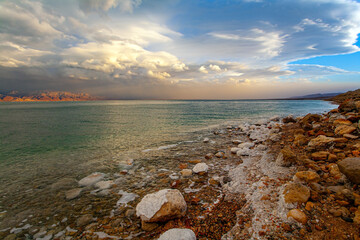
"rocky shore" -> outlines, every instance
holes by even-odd
[[[229,126],[214,130],[212,134],[201,140],[201,146],[193,146],[192,154],[177,154],[171,161],[171,169],[162,168],[154,158],[153,166],[141,166],[131,159],[116,173],[111,175],[98,172],[77,180],[73,188],[61,193],[67,205],[75,208],[83,195],[89,194],[96,195],[98,199],[83,204],[79,215],[59,219],[51,226],[35,227],[24,222],[13,228],[2,230],[0,236],[7,240],[16,239],[197,239],[359,239],[360,209],[360,138],[360,101],[349,100],[341,103],[339,107],[325,114],[311,114],[296,118],[292,116],[281,118],[276,116],[268,120]],[[138,176],[138,183],[133,187],[124,189],[126,176]],[[0,218],[7,213],[1,212]]]

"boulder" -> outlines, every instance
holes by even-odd
[[[294,144],[298,146],[303,146],[307,144],[308,143],[307,138],[303,135],[296,135],[294,140]]]
[[[288,147],[284,147],[280,152],[276,160],[276,164],[280,166],[290,166],[295,163],[296,163],[297,159],[297,158],[294,152]]]
[[[136,215],[141,218],[142,221],[147,222],[161,222],[166,221],[172,219],[181,217],[185,215],[187,208],[186,203],[180,191],[176,189],[164,189],[155,193],[147,194],[140,202],[136,207]]]
[[[327,137],[323,135],[319,135],[319,136],[311,140],[310,141],[308,144],[309,147],[319,147],[327,145],[329,143],[333,142],[334,140],[335,139],[331,137]]]
[[[334,133],[338,135],[350,134],[356,130],[356,128],[352,126],[344,125],[340,125],[335,128]]]
[[[299,183],[291,182],[285,186],[284,193],[284,198],[286,203],[303,203],[307,202],[310,197],[310,190],[305,186]]]
[[[296,221],[303,224],[306,224],[307,220],[306,214],[301,211],[302,210],[297,209],[293,209],[289,211],[287,215],[288,218],[292,218]]]
[[[102,180],[105,176],[105,174],[96,172],[88,176],[83,178],[78,182],[80,186],[89,186],[93,185],[98,182]]]
[[[301,126],[305,129],[309,130],[313,128],[312,125],[313,122],[318,122],[322,119],[321,115],[316,114],[312,114],[310,113],[306,115],[300,122]]]
[[[316,172],[310,171],[300,171],[295,174],[296,178],[300,180],[300,181],[304,181],[308,183],[315,182],[319,182],[320,178],[320,177]]]
[[[207,172],[209,167],[208,166],[206,163],[200,163],[196,164],[192,170],[195,173]]]
[[[340,171],[352,182],[356,184],[360,184],[360,157],[356,157],[352,158],[347,158],[337,163]]]
[[[196,240],[196,238],[195,233],[191,230],[189,229],[185,229],[176,228],[168,230],[161,235],[158,240]]]

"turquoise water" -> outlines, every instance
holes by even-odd
[[[202,138],[210,132],[208,127],[220,124],[237,123],[246,121],[251,122],[276,115],[285,116],[289,114],[300,115],[310,112],[321,113],[336,107],[328,102],[322,101],[269,101],[103,101],[81,102],[47,102],[25,103],[0,103],[0,211],[9,211],[9,207],[19,206],[29,198],[36,198],[36,190],[45,188],[60,179],[66,177],[71,177],[78,179],[94,171],[106,171],[112,169],[113,165],[131,158],[141,158],[150,149],[193,141],[201,142]],[[10,205],[10,201],[17,202]]]

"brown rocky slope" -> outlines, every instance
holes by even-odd
[[[11,92],[7,94],[0,94],[0,102],[26,102],[47,101],[83,101],[98,100],[98,98],[90,96],[89,94],[85,93],[76,93],[66,92],[54,91],[50,91],[48,92],[44,92],[33,94],[19,94],[16,92]]]

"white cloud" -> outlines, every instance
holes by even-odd
[[[142,1],[140,0],[79,0],[79,5],[82,10],[87,13],[93,11],[100,12],[106,12],[112,8],[117,8],[117,7],[123,12],[133,12],[134,8],[139,6],[140,5]]]

